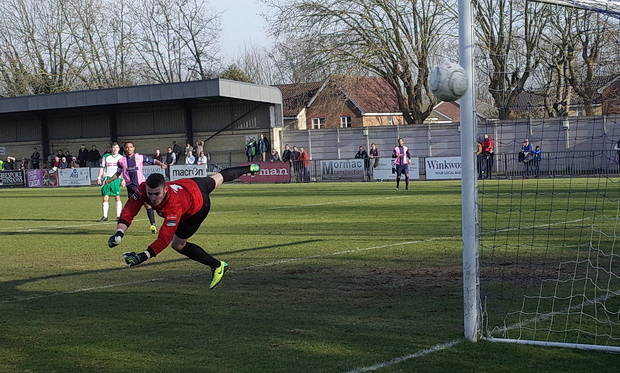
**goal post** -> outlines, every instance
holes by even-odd
[[[476,145],[475,140],[476,129],[475,92],[475,86],[473,62],[473,52],[474,48],[472,22],[472,9],[470,0],[458,0],[459,28],[459,64],[464,68],[468,83],[468,88],[464,96],[460,99],[461,153],[462,174],[461,178],[462,214],[463,266],[464,314],[464,336],[471,341],[476,341],[479,335],[480,325],[480,310],[478,280],[478,236],[477,231],[478,221],[477,208],[476,165],[474,157]]]

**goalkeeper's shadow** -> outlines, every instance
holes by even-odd
[[[62,278],[86,276],[95,274],[106,273],[113,273],[117,271],[129,270],[125,265],[121,267],[107,268],[58,273],[36,277],[31,277],[0,282],[0,294],[8,295],[6,299],[0,298],[0,304],[5,303],[13,303],[21,300],[47,296],[74,293],[82,290],[69,290],[65,292],[28,292],[27,297],[21,297],[17,295],[23,292],[18,289],[26,284],[35,282]],[[212,252],[215,257],[219,256],[278,248],[319,242],[324,241],[319,239],[313,239],[280,244],[268,245],[218,252]],[[156,268],[173,263],[190,260],[189,258],[182,256],[172,259],[159,260],[153,259],[141,266],[147,266],[150,268]],[[108,283],[100,287],[106,287],[110,286]],[[79,283],[77,280],[71,283]],[[96,289],[96,286],[89,289]],[[83,231],[78,234],[84,234]]]

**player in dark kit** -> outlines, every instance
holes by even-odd
[[[158,237],[143,253],[127,252],[123,254],[126,264],[131,267],[137,265],[155,256],[162,251],[169,245],[180,253],[193,260],[211,267],[213,275],[210,286],[211,290],[220,282],[228,267],[228,263],[216,259],[199,246],[187,241],[198,229],[209,213],[210,207],[210,201],[209,194],[224,182],[231,181],[247,173],[255,174],[259,173],[259,165],[251,165],[225,169],[209,177],[190,179],[180,179],[173,182],[166,182],[163,175],[156,173],[150,175],[145,182],[141,183],[135,193],[128,201],[122,211],[115,234],[108,239],[108,247],[114,247],[120,244],[127,229],[131,224],[133,219],[139,212],[144,203],[148,203],[164,220],[159,232]]]

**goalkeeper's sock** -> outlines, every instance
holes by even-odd
[[[156,224],[155,219],[154,212],[152,208],[148,208],[150,209],[147,209],[147,213],[150,223],[150,225],[154,226]]]
[[[109,207],[109,201],[108,203],[107,201],[102,203],[103,217],[106,218],[108,217]]]
[[[220,172],[220,173],[223,177],[223,181],[225,182],[232,181],[240,177],[241,176],[250,172],[250,165],[246,165],[246,166],[227,168],[221,171]]]
[[[220,265],[220,261],[216,259],[209,254],[203,249],[199,246],[195,244],[187,242],[184,248],[178,251],[182,254],[195,261],[208,266],[212,268],[218,268]]]
[[[119,218],[121,214],[122,208],[122,202],[120,201],[116,201],[116,214],[117,218]]]

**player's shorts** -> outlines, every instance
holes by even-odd
[[[402,173],[403,174],[408,174],[409,172],[408,168],[408,164],[403,164],[405,165],[396,164],[398,165],[395,165],[397,177],[400,177]]]
[[[109,177],[105,177],[102,183],[101,188],[101,195],[104,196],[119,196],[121,193],[121,180],[119,177],[108,184],[104,183],[109,179]]]
[[[175,235],[182,239],[187,239],[196,233],[202,223],[206,218],[210,210],[210,200],[209,195],[215,188],[216,184],[214,179],[210,177],[205,177],[203,178],[196,178],[192,179],[199,187],[203,195],[204,205],[197,213],[179,223]]]
[[[139,199],[139,195],[138,197],[137,192],[138,187],[136,186],[127,184],[126,187],[128,194],[128,198],[132,198],[135,196],[137,196],[133,199]]]

